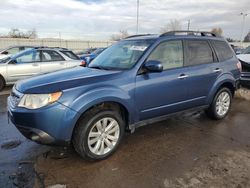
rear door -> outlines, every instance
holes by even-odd
[[[164,70],[161,72],[155,73],[149,72],[137,75],[136,80],[135,102],[140,114],[140,120],[142,120],[164,115],[182,110],[186,108],[187,92],[187,82],[188,78],[186,78],[187,70],[189,68],[183,67],[184,58],[183,55],[183,44],[181,40],[174,40],[172,41],[166,41],[159,44],[153,51],[149,56],[147,60],[156,60],[161,62],[163,66]]]
[[[53,50],[42,50],[41,55],[42,60],[41,65],[41,73],[46,73],[56,71],[56,70],[65,69],[67,66],[65,59],[57,52]]]
[[[221,71],[221,66],[208,40],[192,40],[184,40],[185,48],[185,58],[186,56],[185,66],[188,67],[188,77],[189,75],[188,84],[188,99],[190,100],[189,107],[194,107],[198,106],[205,105],[207,97],[215,82],[222,72]]]
[[[40,56],[40,52],[36,50],[30,50],[17,57],[13,60],[7,65],[8,81],[8,82],[12,83],[18,80],[26,78],[40,74],[40,63],[41,59]]]

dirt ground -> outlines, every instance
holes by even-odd
[[[190,112],[170,118],[164,121],[139,128],[134,134],[127,134],[117,152],[109,158],[103,161],[95,162],[88,162],[80,158],[71,147],[66,148],[41,146],[30,141],[21,136],[12,124],[8,125],[6,115],[6,111],[0,114],[0,120],[1,126],[0,133],[0,187],[46,187],[50,186],[59,187],[88,187],[92,188],[105,187],[113,188],[120,187],[124,188],[145,187],[215,187],[250,187],[250,102],[248,99],[249,90],[241,90],[234,100],[232,108],[228,117],[220,121],[214,121],[207,118],[203,112]],[[0,97],[0,105],[1,109],[5,108],[4,100],[6,96]],[[3,148],[1,146],[6,146],[6,142],[9,149]],[[20,140],[19,144],[16,140]]]

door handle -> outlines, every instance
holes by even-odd
[[[189,76],[185,74],[181,74],[178,78],[179,79],[184,79],[189,77]]]
[[[218,68],[217,68],[212,71],[216,73],[223,71],[221,70],[223,69]]]
[[[31,65],[33,66],[40,66],[36,63],[35,63],[33,64]]]

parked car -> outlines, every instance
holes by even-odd
[[[0,60],[3,59],[4,59],[12,55],[14,55],[22,51],[32,48],[36,47],[34,46],[13,46],[9,47],[0,51]]]
[[[244,50],[242,54],[237,55],[237,56],[240,61],[241,62],[243,71],[241,75],[241,85],[244,87],[250,88],[250,46],[248,47]]]
[[[13,84],[18,80],[24,79],[30,77],[40,74],[51,72],[62,69],[73,67],[80,65],[82,61],[71,51],[67,49],[61,48],[53,48],[41,47],[43,48],[37,47],[39,48],[34,48],[23,51],[13,56],[4,59],[0,61],[0,91],[4,88],[5,85],[9,85]]]
[[[39,76],[18,82],[14,87],[8,100],[8,113],[11,120],[23,135],[32,140],[44,144],[58,144],[73,143],[74,148],[81,156],[91,160],[100,160],[108,157],[117,149],[123,137],[125,130],[133,132],[137,127],[160,120],[176,113],[191,109],[204,109],[209,117],[218,120],[223,119],[229,112],[233,96],[239,84],[241,65],[226,40],[208,32],[183,32],[174,31],[159,35],[132,36],[118,42],[107,49],[91,62],[87,68],[80,67]]]
[[[237,55],[241,54],[242,53],[244,49],[238,46],[236,46],[232,44],[231,45],[231,46],[236,54]]]
[[[240,82],[242,86],[250,89],[250,72],[242,72]]]
[[[246,48],[241,54],[237,55],[237,57],[240,61],[242,64],[243,71],[250,71],[250,46]]]
[[[75,53],[78,57],[89,54],[96,50],[98,48],[88,48],[88,49],[81,51]]]
[[[87,65],[95,58],[102,52],[107,48],[97,48],[97,49],[92,52],[92,53],[80,56],[80,59],[86,62],[86,66]]]

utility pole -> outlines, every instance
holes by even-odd
[[[190,18],[188,21],[188,27],[187,29],[189,32],[190,28]]]
[[[245,21],[246,15],[247,17],[249,13],[245,13],[241,12],[240,15],[241,17],[242,15],[242,22],[241,29],[241,33],[240,37],[241,45],[242,47],[243,37],[242,39],[244,30]]]
[[[139,25],[138,27],[139,23],[139,0],[137,0],[137,17],[136,30],[136,34],[138,34],[138,29]]]
[[[60,43],[60,47],[62,47],[62,41],[61,36],[61,32],[57,33],[59,34]]]

